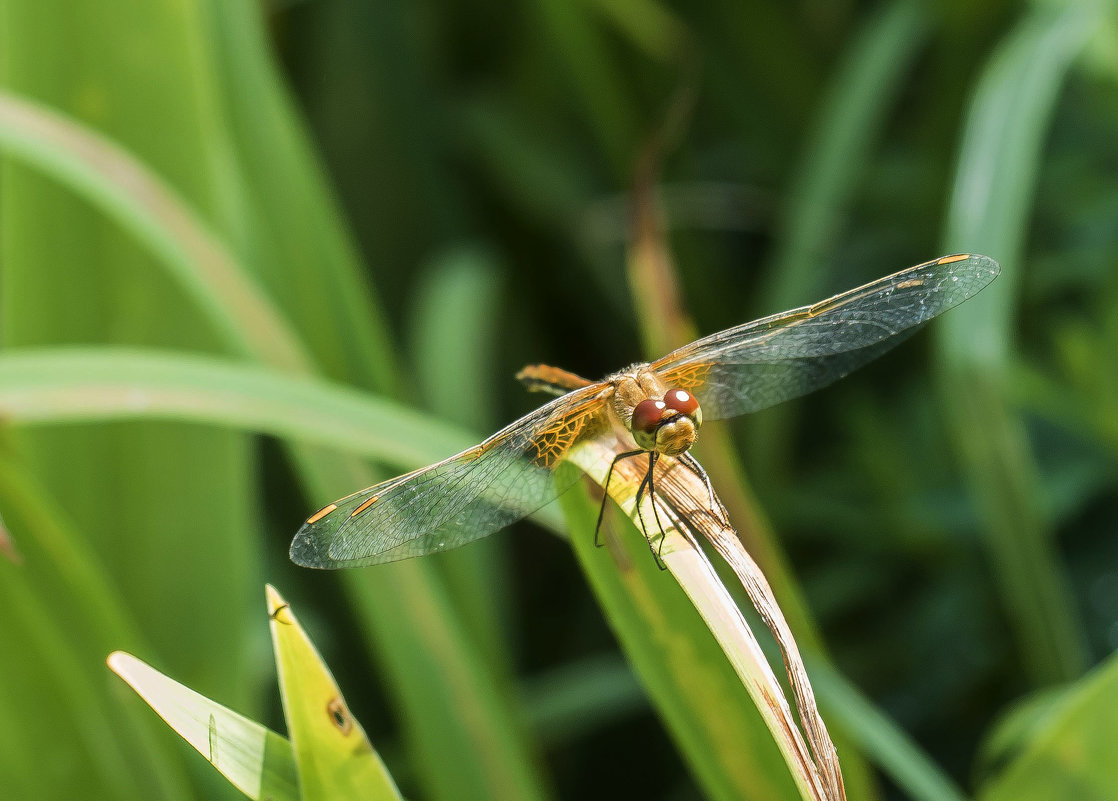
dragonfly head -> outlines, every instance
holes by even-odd
[[[644,399],[634,407],[630,424],[630,429],[636,443],[641,448],[650,451],[656,451],[668,456],[677,456],[685,452],[694,444],[702,419],[701,409],[696,398],[684,390],[675,388],[669,390],[661,401],[651,398]]]

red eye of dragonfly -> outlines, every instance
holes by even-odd
[[[666,394],[663,401],[666,406],[679,412],[685,415],[691,415],[699,406],[697,399],[692,395],[684,390],[680,389],[671,389]]]
[[[644,399],[634,409],[631,422],[631,429],[645,433],[653,433],[660,421],[662,413],[666,406],[664,401],[649,399]]]

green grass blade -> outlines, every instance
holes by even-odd
[[[1006,396],[1006,362],[1033,191],[1051,115],[1070,65],[1091,34],[1101,6],[1090,2],[1057,6],[1043,5],[1030,12],[994,53],[977,88],[963,135],[944,244],[992,254],[1006,266],[1000,279],[979,296],[947,316],[935,330],[942,368],[941,385],[952,430],[983,520],[989,549],[1005,610],[1016,634],[1023,660],[1034,681],[1046,684],[1078,675],[1085,662],[1083,638],[1063,572],[1053,550],[1051,525],[1037,504],[1037,471],[1020,419]]]
[[[281,736],[171,679],[130,654],[118,650],[108,657],[108,666],[135,690],[163,720],[245,795],[258,801],[300,801],[294,754],[290,742]]]
[[[401,798],[394,782],[359,724],[350,712],[331,673],[288,605],[270,584],[266,589],[270,625],[284,708],[294,754],[303,801],[314,801],[343,798],[393,801]]]
[[[253,272],[299,332],[299,336],[325,374],[386,392],[398,386],[398,370],[387,325],[331,187],[327,183],[318,154],[313,151],[303,121],[298,118],[268,45],[263,6],[244,0],[212,0],[205,4],[213,56],[222,79],[218,87],[229,126],[228,135],[239,168],[240,190],[244,193],[245,235],[249,238]]]
[[[496,414],[498,391],[488,377],[494,374],[495,350],[500,338],[498,317],[487,312],[501,305],[501,281],[495,255],[483,249],[463,246],[446,251],[429,264],[417,291],[411,315],[411,346],[415,375],[425,404],[441,418],[476,431],[493,431],[501,426]],[[461,549],[440,556],[438,561],[465,624],[470,626],[478,643],[496,671],[510,674],[513,662],[507,637],[509,603],[506,551],[500,538],[489,538],[474,547]]]
[[[232,346],[285,367],[304,368],[306,359],[298,350],[286,322],[278,315],[236,257],[179,193],[146,165],[115,142],[71,118],[21,97],[0,94],[0,146],[9,158],[18,159],[52,177],[90,202],[152,251]]]
[[[175,419],[248,429],[367,455],[401,466],[428,463],[475,444],[474,438],[456,427],[437,421],[400,404],[347,387],[222,358],[148,349],[94,346],[9,350],[0,354],[0,373],[10,382],[0,388],[4,408],[19,422],[28,424],[118,420]]]
[[[0,731],[8,747],[0,749],[0,785],[10,797],[154,797],[182,800],[191,796],[178,756],[159,736],[155,726],[131,708],[122,708],[92,666],[102,661],[104,653],[117,645],[147,647],[119,589],[94,552],[22,463],[0,458],[0,504],[5,512],[5,520],[19,539],[19,563],[0,559],[0,604],[6,610],[0,621],[0,685],[19,690],[5,693],[0,706]],[[65,767],[45,775],[39,766],[55,759]],[[60,721],[75,720],[81,725],[60,726]]]
[[[431,463],[477,443],[471,435],[400,405],[350,388],[218,358],[123,348],[49,348],[0,353],[0,412],[23,424],[48,424],[120,420],[183,420],[248,430],[364,455],[405,470]],[[537,516],[555,530],[562,528],[555,510]]]
[[[1051,799],[1077,799],[1102,801],[1113,797],[1118,783],[1118,761],[1115,757],[1115,745],[1118,741],[1118,706],[1113,702],[1118,689],[1118,656],[1113,656],[1083,678],[1061,691],[1062,696],[1035,721],[1028,741],[1023,744],[1021,752],[1000,774],[986,783],[977,796],[980,801],[1047,801]]]

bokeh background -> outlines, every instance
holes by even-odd
[[[123,647],[206,695],[283,730],[262,605],[265,580],[279,587],[304,621],[409,798],[795,798],[780,765],[742,745],[743,783],[729,788],[711,780],[644,693],[566,542],[530,522],[437,560],[337,574],[300,570],[287,561],[288,542],[305,515],[355,486],[354,455],[315,444],[296,420],[281,433],[253,419],[198,421],[216,382],[199,377],[180,413],[166,413],[148,389],[121,402],[119,384],[170,381],[185,354],[230,366],[316,375],[416,410],[429,428],[482,436],[534,407],[512,375],[539,360],[595,378],[698,334],[806,303],[948,252],[981,252],[1000,260],[1004,273],[992,287],[861,372],[806,399],[704,431],[707,465],[809,653],[846,684],[817,688],[857,798],[1117,798],[1118,716],[1093,694],[1114,686],[1118,617],[1118,21],[1109,3],[568,0],[439,3],[356,0],[4,0],[0,6],[0,331],[0,510],[7,528],[0,568],[0,796],[18,799],[239,797],[103,666],[108,651]],[[478,777],[473,713],[505,736],[495,772],[513,777],[500,793]],[[418,464],[417,452],[382,452],[367,474],[382,478]],[[430,648],[418,611],[454,632],[451,655]],[[1045,783],[1013,766],[1042,742]],[[477,682],[445,688],[456,659]],[[230,271],[250,276],[257,293],[234,286]]]

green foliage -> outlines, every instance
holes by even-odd
[[[1113,734],[1118,723],[1116,711],[1111,699],[1118,688],[1118,661],[1112,656],[1095,670],[1073,685],[1062,690],[1025,716],[1025,726],[1016,713],[994,734],[1000,741],[1002,770],[982,787],[978,797],[984,801],[1072,798],[1099,801],[1112,797],[1118,782],[1118,765],[1114,758],[1116,750]]]
[[[401,797],[390,775],[349,708],[330,672],[289,606],[270,585],[266,590],[273,649],[290,740],[171,679],[129,653],[118,651],[108,656],[108,664],[161,718],[242,793],[257,801],[289,801],[346,798],[374,801],[398,801]]]
[[[885,4],[584,2],[416,4],[339,1],[266,5],[245,0],[8,0],[0,5],[0,417],[0,511],[19,561],[0,553],[0,796],[26,798],[238,798],[105,670],[104,656],[123,647],[256,720],[278,719],[257,611],[262,579],[288,586],[361,719],[387,721],[371,732],[407,796],[437,799],[595,797],[771,797],[792,787],[734,687],[726,686],[722,732],[703,693],[727,678],[716,653],[696,648],[685,662],[657,664],[658,638],[678,629],[686,649],[705,635],[663,589],[676,629],[650,627],[609,593],[609,553],[584,547],[585,502],[566,498],[577,551],[531,524],[458,553],[333,576],[294,569],[285,558],[290,537],[308,512],[369,482],[447,455],[531,408],[511,377],[524,362],[545,361],[594,377],[644,357],[638,344],[672,335],[665,320],[636,319],[624,282],[628,195],[639,159],[682,83],[692,108],[658,163],[662,209],[686,311],[703,333],[824,296],[949,251],[983,251],[1003,263],[997,284],[873,366],[806,400],[721,427],[726,452],[707,464],[810,657],[821,707],[840,749],[850,798],[942,798],[978,789],[982,798],[1107,797],[1118,724],[1107,712],[1118,618],[1117,480],[1118,226],[1115,12],[1105,3]],[[617,641],[635,666],[648,701],[616,670]],[[588,686],[557,703],[538,688],[566,686],[573,674]],[[994,725],[1022,699],[1047,689],[1049,701]],[[636,570],[650,594],[663,577],[646,563]],[[557,507],[535,518],[551,531],[565,530]],[[743,751],[736,775],[722,756],[729,741]],[[673,672],[688,663],[701,674],[673,688]],[[628,528],[616,532],[639,558],[644,546]],[[731,465],[745,462],[755,495]]]

